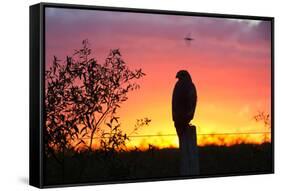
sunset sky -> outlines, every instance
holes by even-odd
[[[171,110],[171,102],[172,92],[177,79],[175,78],[177,71],[184,69],[190,72],[198,94],[198,102],[194,120],[191,122],[197,126],[198,143],[202,145],[207,141],[217,143],[217,138],[202,136],[202,134],[219,133],[233,133],[266,132],[271,131],[261,123],[256,122],[252,117],[260,111],[270,113],[271,80],[271,27],[269,21],[244,20],[219,18],[149,14],[70,9],[54,8],[46,8],[46,67],[50,66],[54,54],[62,60],[73,53],[73,49],[79,48],[83,39],[89,39],[94,56],[101,63],[105,61],[110,49],[119,48],[123,58],[131,69],[142,68],[146,76],[137,81],[141,88],[133,92],[129,92],[128,101],[124,103],[119,111],[122,126],[126,132],[131,132],[137,119],[147,117],[152,120],[150,126],[139,131],[137,135],[165,135],[176,134],[172,119]],[[176,136],[156,136],[147,138],[141,137],[132,138],[131,145],[142,145],[150,143],[163,147],[170,146],[176,146],[178,141]],[[250,142],[260,143],[264,140],[263,135],[224,135],[226,145],[227,144],[239,139]],[[189,33],[194,40],[190,43],[186,43],[184,39]]]

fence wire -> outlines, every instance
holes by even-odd
[[[262,135],[267,134],[271,134],[271,132],[250,132],[240,133],[236,132],[238,133],[198,133],[197,136],[208,136],[225,135],[253,135],[264,134]],[[168,137],[177,136],[177,134],[147,134],[145,135],[129,135],[126,137],[131,138],[135,138],[152,137]],[[93,137],[93,139],[109,138],[108,137],[110,136],[107,136],[103,137]],[[84,138],[87,139],[91,139],[89,138]]]

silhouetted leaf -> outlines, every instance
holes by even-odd
[[[73,126],[73,127],[76,133],[80,132],[79,131],[76,125]]]
[[[84,126],[81,130],[80,133],[83,133],[83,131],[86,131],[87,127],[88,126]]]

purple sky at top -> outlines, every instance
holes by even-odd
[[[88,38],[93,45],[93,49],[107,52],[111,48],[122,48],[131,51],[134,47],[138,48],[144,46],[145,41],[165,40],[167,42],[174,42],[183,43],[183,38],[190,33],[196,40],[201,51],[210,51],[219,49],[223,52],[231,52],[232,54],[245,52],[255,57],[263,56],[268,54],[270,43],[270,22],[253,20],[231,19],[203,17],[181,16],[177,16],[154,14],[148,14],[104,11],[82,10],[76,9],[46,8],[46,40],[47,60],[49,64],[49,56],[57,54],[62,55],[71,53],[73,49],[79,47],[83,39]],[[159,42],[159,46],[155,45],[149,47],[152,51],[162,46]],[[202,46],[199,45],[202,41]]]

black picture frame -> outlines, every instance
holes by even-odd
[[[274,173],[274,94],[274,17],[255,16],[209,13],[186,12],[180,11],[144,9],[97,6],[47,3],[40,3],[31,6],[29,11],[30,15],[30,62],[30,101],[29,99],[30,108],[29,151],[29,184],[36,187],[41,188],[75,186],[104,184],[142,182],[185,179],[196,178],[203,178],[229,176],[235,176]],[[68,184],[50,185],[44,184],[44,166],[45,164],[43,142],[44,112],[44,92],[45,84],[44,86],[45,58],[45,9],[50,7],[55,8],[61,8],[87,10],[96,10],[120,12],[147,13],[170,15],[196,16],[203,17],[223,18],[244,19],[270,21],[271,23],[271,139],[272,167],[271,171],[265,172],[259,172],[255,173],[251,172],[247,173],[235,173],[204,175],[184,177],[171,177],[159,178],[137,179],[93,182]]]

